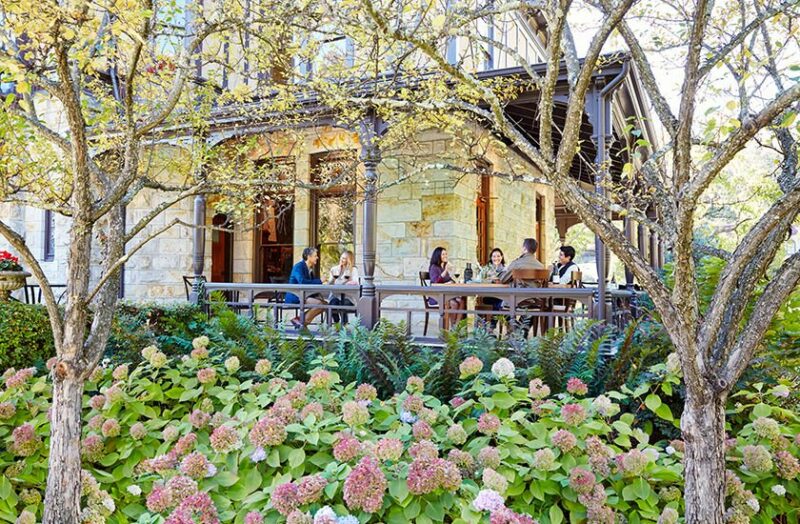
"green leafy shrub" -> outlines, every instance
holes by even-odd
[[[38,305],[30,305],[14,301],[0,302],[0,358],[0,369],[11,367],[26,367],[34,365],[40,366],[49,358],[55,354],[53,339],[48,315],[44,306]]]
[[[308,522],[312,515],[327,523],[339,516],[350,522],[452,522],[456,523],[517,522],[611,522],[623,517],[629,522],[675,522],[682,509],[682,442],[653,442],[634,413],[620,412],[620,404],[632,400],[672,424],[676,422],[657,394],[681,382],[673,364],[659,364],[650,371],[658,383],[587,398],[587,385],[575,376],[557,396],[539,378],[518,386],[514,363],[502,357],[482,374],[483,362],[474,357],[459,364],[459,395],[448,404],[420,392],[426,387],[420,377],[408,377],[405,390],[381,402],[374,386],[343,382],[335,351],[311,359],[307,382],[294,381],[283,365],[258,360],[253,371],[241,371],[238,359],[207,350],[208,337],[194,339],[190,356],[172,360],[153,346],[142,351],[143,364],[131,371],[126,367],[97,370],[88,382],[83,411],[84,506],[94,522],[153,524],[191,514],[203,522]],[[786,393],[782,390],[744,392],[735,398],[728,451],[730,512],[759,523],[770,523],[776,516],[789,514],[800,505],[799,414],[779,407]],[[41,516],[46,469],[50,385],[46,377],[34,378],[30,369],[5,374],[6,386],[0,395],[0,436],[7,442],[0,455],[4,475],[0,476],[0,521],[13,522],[22,510]]]

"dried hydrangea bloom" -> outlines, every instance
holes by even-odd
[[[425,385],[423,379],[417,376],[411,376],[407,379],[406,388],[410,393],[423,393]]]
[[[484,468],[481,479],[485,487],[501,494],[504,494],[508,487],[508,482],[506,478],[492,468]]]
[[[356,390],[355,396],[356,400],[361,401],[374,401],[377,397],[377,390],[373,385],[364,383],[365,384],[360,384]]]
[[[288,516],[292,511],[296,509],[299,504],[297,497],[297,485],[291,482],[289,482],[276,486],[271,495],[270,500],[271,505],[280,513],[285,516]]]
[[[568,379],[566,387],[568,393],[578,396],[582,396],[588,394],[588,387],[581,379],[576,377],[571,377],[573,378]]]
[[[218,453],[228,453],[233,450],[238,449],[241,445],[241,440],[237,431],[233,427],[226,425],[221,425],[213,431],[210,437],[210,442],[212,449]]]
[[[277,418],[271,417],[266,417],[257,422],[250,431],[248,436],[250,443],[257,447],[265,448],[271,446],[277,446],[283,443],[287,437],[284,421]]]
[[[376,455],[380,460],[396,462],[401,457],[404,448],[403,444],[399,439],[391,438],[384,438],[379,440],[376,447]]]
[[[495,447],[490,446],[486,446],[479,451],[477,459],[480,464],[484,467],[496,468],[500,466],[501,460],[499,452]]]
[[[452,424],[448,429],[446,434],[449,441],[456,445],[460,445],[466,442],[467,438],[467,434],[462,425],[460,424]]]
[[[272,368],[272,364],[270,360],[266,359],[259,359],[255,365],[255,372],[260,375],[265,376],[269,374]]]
[[[579,425],[586,419],[587,415],[585,409],[579,404],[571,403],[569,404],[565,404],[561,409],[561,417],[567,424],[574,425]]]
[[[378,463],[371,457],[364,457],[350,473],[344,483],[343,496],[347,507],[351,510],[362,510],[369,513],[373,513],[379,511],[383,504],[384,494],[389,485]]]
[[[500,418],[491,413],[485,412],[479,417],[478,424],[478,431],[486,435],[492,435],[497,433],[500,428],[501,424]]]
[[[414,438],[418,440],[429,439],[433,438],[433,430],[430,425],[425,420],[419,420],[413,424],[412,429],[412,434]]]
[[[474,356],[468,356],[459,366],[460,376],[461,380],[479,374],[483,368],[483,362],[478,358]]]
[[[344,422],[351,427],[366,424],[369,420],[369,412],[367,408],[358,402],[352,401],[347,401],[342,406],[342,413]]]
[[[348,434],[343,434],[338,439],[333,448],[333,454],[337,461],[342,462],[349,462],[359,457],[362,453],[362,445],[356,438]]]
[[[758,445],[749,445],[744,447],[742,451],[744,467],[753,472],[760,473],[764,473],[768,472],[772,469],[773,465],[772,459],[769,452],[764,446]]]
[[[326,479],[318,474],[302,477],[297,483],[297,499],[301,505],[313,503],[319,501],[322,496],[324,490],[328,483]]]

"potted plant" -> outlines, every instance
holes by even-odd
[[[19,263],[19,259],[7,251],[0,249],[0,301],[8,301],[10,297],[10,293],[15,290],[21,288],[25,285],[27,277],[31,276],[30,273],[23,271],[22,267]]]

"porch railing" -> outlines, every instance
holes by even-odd
[[[544,288],[499,288],[495,286],[455,285],[426,287],[415,285],[378,285],[375,292],[379,319],[405,320],[410,335],[414,319],[426,315],[432,316],[442,330],[446,313],[461,314],[473,319],[486,318],[492,316],[502,317],[509,321],[518,317],[529,317],[546,328],[570,323],[576,319],[593,317],[594,308],[594,289]],[[230,283],[208,282],[205,286],[205,301],[214,292],[221,293],[229,307],[258,321],[270,321],[275,324],[297,317],[303,322],[309,309],[323,309],[326,313],[321,322],[332,323],[333,314],[353,314],[357,312],[361,287],[348,285],[317,285]],[[313,295],[322,296],[327,301],[330,295],[350,298],[354,305],[312,304],[307,301]],[[546,308],[540,310],[529,307],[531,299],[548,303],[575,304],[557,311]],[[503,299],[503,307],[498,311],[477,305],[482,296]],[[447,309],[446,305],[450,299],[462,296],[474,298],[473,306],[468,301],[464,309]],[[285,303],[286,292],[298,296],[299,303]],[[434,298],[436,305],[426,305],[425,297]]]

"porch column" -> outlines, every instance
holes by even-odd
[[[589,115],[593,115],[593,123],[594,129],[593,138],[596,148],[595,162],[597,170],[595,177],[595,191],[598,195],[605,196],[606,192],[604,181],[608,174],[608,151],[613,139],[611,124],[611,100],[602,95],[606,85],[602,84],[595,85],[588,102]],[[595,250],[597,274],[597,307],[595,311],[595,317],[602,321],[607,320],[606,299],[608,257],[607,247],[598,234],[595,234]],[[611,218],[609,213],[607,219]]]
[[[632,242],[633,230],[633,222],[630,217],[626,216],[623,220],[624,224],[624,232],[626,240],[630,243]],[[634,284],[634,275],[630,269],[626,264],[625,269],[625,281],[626,289],[632,289]]]
[[[377,185],[378,179],[377,166],[380,162],[381,154],[375,139],[380,135],[379,128],[380,123],[378,117],[372,114],[362,123],[360,139],[362,144],[362,152],[361,156],[364,167],[363,234],[363,267],[364,271],[361,296],[358,302],[357,310],[362,324],[371,329],[379,320],[378,303],[374,280],[376,255],[377,219]]]
[[[193,237],[193,283],[189,298],[191,303],[199,303],[201,296],[202,279],[204,270],[205,248],[206,203],[206,198],[205,194],[200,194],[195,197],[194,202],[194,215],[193,222],[194,226]]]
[[[661,239],[658,245],[658,265],[659,269],[663,268],[665,264],[665,243],[663,239]]]
[[[646,238],[646,228],[643,223],[638,223],[637,230],[637,238],[638,250],[643,259],[646,257],[646,251],[647,247]]]

